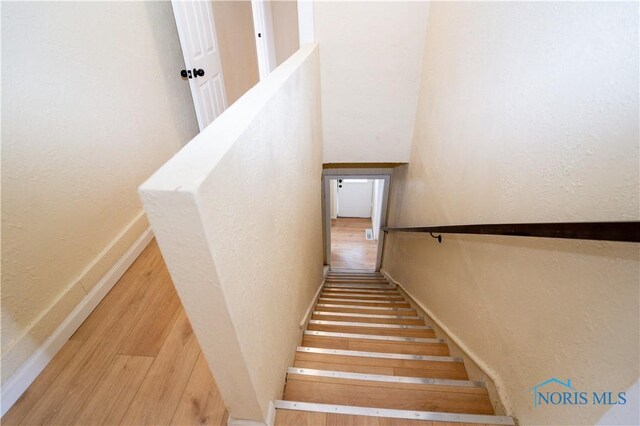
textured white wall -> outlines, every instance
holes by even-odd
[[[400,225],[619,220],[639,220],[639,116],[638,3],[471,3],[436,2],[430,8],[419,105],[410,164],[394,170],[390,225]],[[608,407],[586,406],[532,407],[531,387],[551,377],[571,380],[576,389],[625,391],[639,378],[639,248],[635,244],[505,237],[445,235],[441,245],[427,235],[390,234],[385,245],[384,268],[411,292],[494,374],[507,404],[523,424],[594,424]]]
[[[2,384],[52,332],[147,227],[136,189],[143,180],[196,133],[197,129],[189,88],[177,75],[183,62],[170,3],[12,2],[2,6]]]
[[[313,4],[315,40],[320,44],[324,149],[323,159],[324,163],[355,162],[406,162],[409,158],[420,79],[420,68],[425,37],[428,3],[423,1],[410,2],[392,1],[318,1]]]
[[[175,284],[231,416],[238,419],[266,420],[269,401],[281,397],[287,367],[291,365],[301,334],[299,325],[322,279],[321,170],[321,128],[318,48],[307,44],[227,110],[146,182],[140,189],[144,205]]]
[[[299,45],[298,13],[296,0],[270,0],[272,17],[276,63],[278,65],[282,63],[298,50]]]

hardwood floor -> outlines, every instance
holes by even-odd
[[[365,230],[372,227],[371,219],[351,218],[340,218],[331,220],[331,265],[333,269],[351,269],[374,270],[376,261],[378,240],[367,240],[365,237]]]
[[[183,425],[207,424],[212,425],[226,425],[227,411],[179,300],[157,246],[155,239],[145,250],[46,368],[1,420],[2,425],[66,424],[95,425],[99,424],[154,425],[168,424]]]

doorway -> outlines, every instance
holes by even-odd
[[[296,51],[299,47],[299,27],[297,1],[276,2],[264,0],[190,1],[172,0],[177,31],[184,59],[184,64],[176,64],[176,78],[181,78],[189,85],[200,132],[232,104]]]
[[[325,169],[323,173],[323,195],[325,262],[333,270],[370,271],[379,271],[381,263],[384,234],[380,229],[385,226],[388,193],[391,171],[386,169]]]

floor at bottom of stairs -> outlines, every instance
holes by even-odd
[[[71,338],[1,420],[2,425],[67,424],[82,425],[115,424],[193,425],[198,424],[227,425],[227,411],[179,300],[154,239]]]
[[[441,422],[436,422],[404,419],[350,415],[303,411],[285,410],[278,409],[276,417],[275,426],[484,426],[480,424]]]

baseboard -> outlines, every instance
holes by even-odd
[[[269,406],[269,410],[266,423],[267,423],[267,426],[275,426],[276,412],[274,401],[270,401]]]
[[[507,416],[513,416],[513,410],[506,394],[504,390],[504,386],[494,371],[490,368],[473,352],[465,345],[459,337],[455,334],[428,308],[423,304],[399,282],[395,279],[385,270],[381,269],[381,273],[391,282],[399,286],[402,290],[420,309],[426,313],[435,324],[446,334],[447,338],[457,345],[460,350],[492,381],[501,403],[505,410]]]
[[[10,377],[0,391],[1,399],[1,417],[5,414],[22,394],[37,377],[116,283],[151,241],[153,237],[152,232],[148,227],[142,234],[115,263],[62,322],[17,371],[14,375]]]
[[[305,313],[302,320],[299,325],[300,330],[305,330],[312,315],[313,309],[325,282],[327,275],[329,271],[329,266],[323,266],[323,278],[320,284]]]

